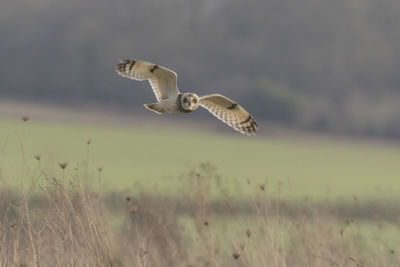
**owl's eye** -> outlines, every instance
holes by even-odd
[[[196,103],[196,99],[192,99],[192,103]]]
[[[187,98],[184,98],[183,102],[185,103],[189,103],[188,102]]]

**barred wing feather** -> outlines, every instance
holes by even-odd
[[[224,122],[237,131],[247,135],[255,135],[258,126],[252,115],[241,106],[230,99],[224,96],[217,94],[213,94],[211,95],[207,95],[200,98],[200,105],[205,108],[216,117]]]
[[[177,86],[177,77],[176,73],[168,69],[158,65],[148,62],[137,60],[128,60],[126,59],[119,62],[116,67],[116,72],[120,75],[124,77],[136,80],[142,81],[147,79],[149,82],[155,94],[158,101],[169,98],[173,98],[178,96],[179,92]]]

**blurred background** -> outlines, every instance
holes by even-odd
[[[132,266],[134,261],[136,266],[380,266],[385,267],[400,266],[400,160],[400,0],[113,0],[0,0],[0,237],[0,261],[15,266]],[[260,127],[257,135],[249,137],[236,132],[202,109],[187,115],[177,114],[157,115],[145,109],[142,104],[155,102],[155,97],[148,83],[125,79],[115,74],[115,64],[125,58],[146,60],[171,69],[178,74],[178,86],[181,91],[202,94],[219,93],[235,100],[253,114]]]
[[[169,68],[178,73],[178,86],[181,91],[190,91],[202,94],[218,92],[234,99],[250,110],[259,121],[270,122],[300,130],[390,138],[400,138],[400,76],[398,72],[400,65],[400,18],[398,14],[400,2],[395,0],[345,0],[329,1],[307,0],[296,1],[282,0],[217,1],[211,0],[138,0],[134,1],[74,0],[66,1],[44,0],[2,0],[0,12],[1,57],[0,68],[0,101],[19,101],[77,107],[97,105],[138,115],[146,112],[141,104],[153,102],[154,98],[148,84],[125,80],[115,74],[114,67],[119,59],[128,58],[147,60]],[[204,112],[200,117],[209,115]]]

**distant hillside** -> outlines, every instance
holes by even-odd
[[[112,104],[124,107],[153,101],[154,97],[146,84],[122,79],[114,74],[114,66],[120,58],[138,58],[152,61],[175,70],[178,74],[178,84],[182,91],[205,93],[220,92],[244,104],[256,117],[281,123],[302,129],[400,138],[400,78],[398,74],[400,63],[400,1],[394,0],[373,1],[345,0],[330,1],[304,0],[297,1],[283,0],[214,1],[210,0],[174,0],[102,1],[21,0],[2,2],[0,12],[1,57],[0,66],[0,96],[39,101],[54,101],[74,104],[87,101]]]

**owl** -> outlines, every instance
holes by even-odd
[[[219,94],[213,94],[205,95],[200,97],[194,93],[181,93],[177,87],[177,74],[169,69],[163,67],[149,62],[137,60],[121,60],[116,67],[116,72],[123,77],[141,81],[148,80],[152,88],[157,99],[157,103],[143,104],[146,108],[158,114],[169,113],[189,113],[194,111],[200,106],[206,109],[216,117],[240,133],[247,135],[255,135],[258,126],[252,115],[237,103],[226,97]]]

